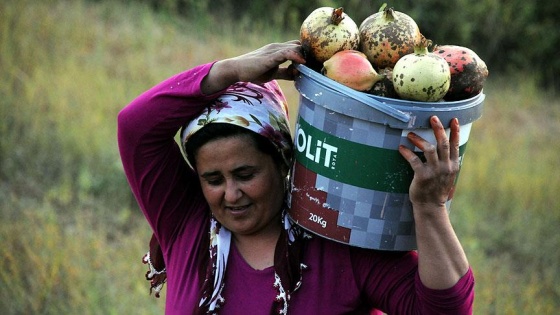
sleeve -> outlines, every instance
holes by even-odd
[[[443,290],[429,289],[422,284],[418,272],[418,260],[416,252],[386,252],[361,250],[354,250],[352,259],[356,280],[369,304],[373,307],[389,314],[451,314],[455,315],[472,314],[472,309],[474,298],[474,276],[471,268],[453,287]]]
[[[140,95],[119,112],[117,124],[118,128],[117,133],[120,156],[129,185],[141,209],[163,249],[168,248],[168,243],[185,224],[185,220],[195,221],[206,206],[197,177],[187,164],[175,137],[182,126],[197,116],[211,100],[218,95],[204,95],[201,91],[200,86],[203,79],[208,73],[214,63],[208,63],[180,73],[158,84]]]
[[[416,274],[416,284],[417,294],[422,298],[423,309],[432,313],[433,314],[472,314],[472,308],[474,300],[474,275],[470,267],[466,274],[451,288],[443,290],[436,290],[425,287],[422,283],[418,274]]]

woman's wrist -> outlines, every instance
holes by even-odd
[[[206,76],[201,83],[201,91],[207,95],[215,93],[225,89],[238,81],[238,77],[237,72],[234,65],[235,61],[231,59],[225,59],[217,61],[213,64],[209,72]]]
[[[447,213],[447,208],[446,204],[426,203],[412,203],[415,220],[427,220],[438,219],[442,218],[446,219],[448,218]]]

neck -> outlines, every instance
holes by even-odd
[[[281,232],[282,225],[280,224],[269,227],[266,232],[253,235],[246,235],[232,234],[234,243],[240,254],[251,267],[257,270],[261,270],[270,267],[274,265],[274,257],[276,245]]]

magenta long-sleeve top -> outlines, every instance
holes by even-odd
[[[140,95],[120,112],[118,118],[118,143],[124,170],[133,194],[159,242],[163,252],[167,270],[166,314],[192,314],[199,302],[199,268],[196,257],[201,250],[203,235],[209,231],[209,209],[202,193],[198,178],[188,166],[175,139],[176,134],[184,124],[196,117],[215,95],[204,95],[201,91],[201,81],[208,73],[213,63],[208,63],[180,73],[162,82]],[[471,314],[474,296],[474,277],[471,269],[452,287],[443,291],[426,288],[419,279],[417,252],[383,252],[352,247],[315,236],[308,242],[303,263],[309,267],[303,271],[302,285],[291,297],[289,314],[368,314],[370,309],[379,309],[389,314]],[[274,287],[274,269],[255,270],[248,265],[232,244],[225,279],[223,314],[267,314],[277,293]]]

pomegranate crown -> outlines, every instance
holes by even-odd
[[[333,9],[333,12],[331,16],[331,23],[335,25],[337,25],[344,19],[343,12],[343,7],[340,7],[336,9]]]

